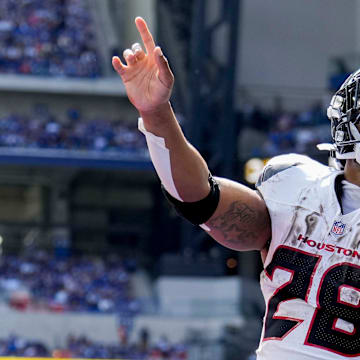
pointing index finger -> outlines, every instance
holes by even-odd
[[[145,47],[148,54],[153,52],[155,48],[155,43],[153,39],[152,35],[148,28],[147,24],[143,18],[139,17],[138,16],[135,20],[136,25],[139,32],[143,41]]]

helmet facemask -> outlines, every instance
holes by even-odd
[[[333,148],[330,155],[340,161],[343,166],[346,159],[355,159],[360,165],[360,133],[357,126],[360,122],[360,69],[354,73],[350,75],[333,97],[327,111],[327,115],[331,122],[331,134],[334,144]]]

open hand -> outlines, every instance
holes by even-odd
[[[174,81],[174,77],[171,71],[167,60],[159,47],[155,45],[153,38],[144,19],[137,17],[135,21],[138,30],[140,34],[146,50],[146,52],[143,50],[141,45],[137,43],[133,44],[131,49],[126,49],[123,54],[126,64],[125,66],[118,56],[113,57],[112,62],[114,68],[120,76],[125,86],[127,93],[129,99],[139,112],[150,112],[156,110],[159,106],[168,102],[170,98]]]

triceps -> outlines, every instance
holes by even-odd
[[[268,213],[261,211],[250,204],[240,200],[238,200],[231,203],[225,212],[211,219],[208,224],[214,234],[210,233],[216,240],[225,246],[237,250],[252,250],[256,249],[260,250],[263,246],[258,245],[264,243],[265,235],[269,226]]]

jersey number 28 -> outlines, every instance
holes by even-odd
[[[360,292],[360,267],[350,263],[340,263],[329,268],[322,277],[317,295],[317,302],[318,306],[314,313],[305,341],[305,345],[317,347],[348,357],[360,356],[360,302],[355,303],[343,301],[340,293],[345,286],[348,291]],[[264,341],[272,339],[281,340],[302,323],[304,319],[298,319],[275,315],[281,303],[287,301],[298,298],[306,301],[311,287],[314,274],[322,256],[320,256],[285,246],[279,246],[275,252],[272,261],[265,269],[266,275],[272,279],[275,269],[282,269],[291,273],[290,280],[278,288],[269,300],[265,322]],[[337,326],[338,321],[344,321],[352,324],[351,331],[346,331],[341,327]]]

